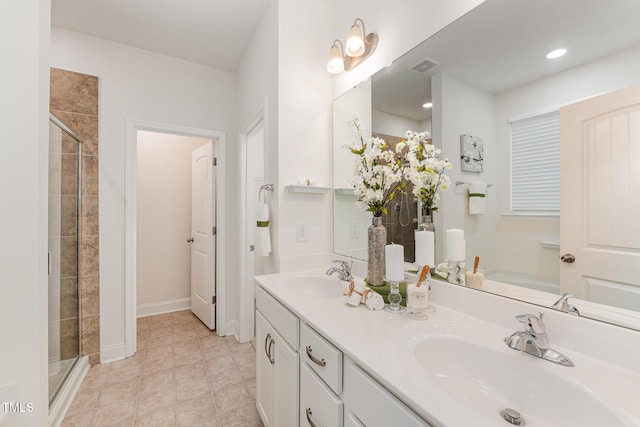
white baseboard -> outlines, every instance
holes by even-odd
[[[238,338],[237,334],[238,328],[238,324],[236,320],[229,320],[231,321],[227,321],[226,326],[225,336],[236,336],[236,340]]]
[[[137,305],[136,309],[137,313],[137,317],[143,317],[160,314],[184,310],[190,309],[191,305],[191,298],[182,298],[180,299],[170,300],[152,303]]]
[[[49,425],[53,427],[57,427],[61,425],[67,412],[89,369],[88,356],[84,356],[79,359],[62,386],[55,399],[50,406],[49,411]]]
[[[115,361],[121,360],[125,358],[126,356],[124,343],[117,344],[103,347],[101,347],[100,352],[100,363],[102,364]]]

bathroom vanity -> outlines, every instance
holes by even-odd
[[[346,282],[324,276],[324,270],[257,276],[256,309],[257,408],[265,426],[460,426],[464,425],[503,426],[511,425],[504,419],[506,410],[517,410],[527,426],[640,426],[640,370],[637,365],[640,333],[445,283],[432,281],[431,300],[437,310],[424,322],[382,311],[370,311],[363,305],[353,307],[346,305]],[[570,358],[576,367],[561,366],[507,347],[503,339],[522,328],[515,315],[543,313],[551,347]]]

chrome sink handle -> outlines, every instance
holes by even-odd
[[[350,274],[352,266],[352,262],[350,263],[344,260],[336,259],[337,260],[332,260],[332,263],[339,263],[342,268],[342,270]]]
[[[546,329],[542,319],[544,314],[540,313],[539,317],[532,314],[525,314],[516,316],[516,319],[525,325],[525,332],[530,336],[536,347],[542,350],[549,348],[549,343],[546,334]]]
[[[580,315],[579,310],[573,304],[568,303],[568,299],[574,296],[569,293],[564,293],[551,307],[551,308],[566,312],[571,314]]]
[[[539,335],[540,334],[544,334],[546,329],[544,324],[542,321],[543,314],[541,312],[540,317],[530,314],[517,315],[516,319],[525,325],[525,331],[531,334]]]
[[[332,263],[338,263],[341,268],[332,267],[327,270],[326,275],[330,275],[334,273],[338,273],[339,280],[348,281],[352,281],[353,279],[351,272],[353,262],[349,263],[346,261],[338,259],[332,261]]]

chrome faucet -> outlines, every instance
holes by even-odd
[[[568,302],[568,298],[573,297],[573,295],[569,293],[565,293],[550,307],[555,309],[572,314],[580,316],[579,310],[573,305]]]
[[[331,267],[326,272],[327,275],[331,275],[334,273],[338,273],[339,279],[345,281],[350,281],[354,279],[351,274],[352,264],[347,262],[343,260],[333,260],[332,263],[338,263],[341,268]]]
[[[525,325],[524,330],[515,332],[508,337],[504,338],[505,343],[511,348],[552,362],[571,367],[575,366],[573,362],[565,356],[550,348],[545,326],[542,320],[543,316],[541,312],[539,317],[532,314],[517,315],[516,319]]]

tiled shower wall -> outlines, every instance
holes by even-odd
[[[90,365],[100,363],[99,298],[98,205],[98,125],[99,121],[98,100],[99,90],[97,77],[59,69],[51,68],[50,111],[83,140],[82,153],[82,192],[81,205],[82,209],[81,228],[81,333],[82,353],[89,356]],[[66,165],[70,177],[77,172],[70,156]],[[63,163],[63,177],[66,171]]]
[[[397,192],[395,199],[388,204],[387,208],[388,212],[382,216],[383,225],[387,228],[387,244],[393,243],[399,244],[404,246],[404,262],[415,262],[415,241],[414,234],[417,227],[417,222],[413,220],[417,219],[417,201],[412,193],[413,185],[408,181],[406,189],[406,195],[402,195]],[[373,132],[372,136],[381,138],[385,140],[391,151],[395,152],[396,145],[404,138]]]

